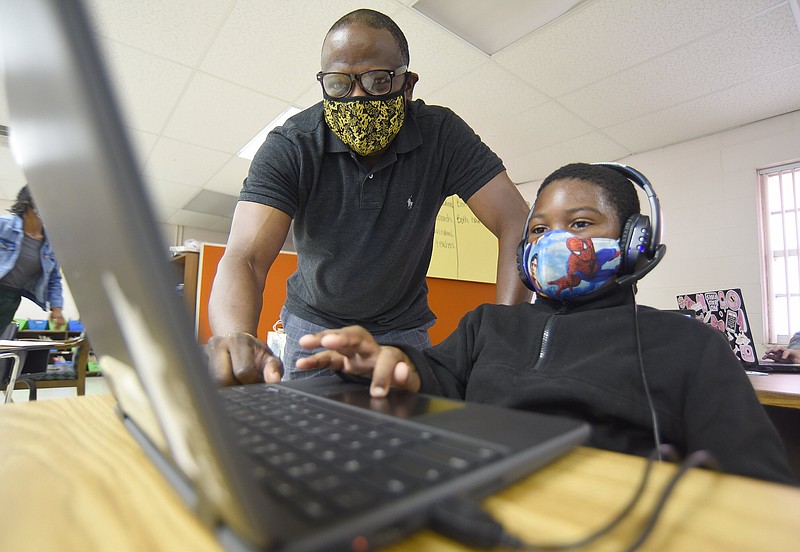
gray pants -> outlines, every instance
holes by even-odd
[[[316,333],[326,329],[325,327],[300,318],[290,313],[283,307],[280,317],[286,336],[286,342],[282,357],[284,368],[283,380],[302,379],[320,376],[330,376],[334,374],[329,370],[323,369],[304,371],[300,371],[295,368],[296,361],[300,358],[306,357],[324,350],[323,348],[307,350],[300,347],[298,341],[303,335]],[[419,327],[410,329],[373,333],[373,337],[380,343],[399,343],[409,345],[419,349],[423,349],[432,346],[428,330],[436,321],[432,321]]]

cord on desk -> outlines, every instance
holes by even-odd
[[[543,544],[527,542],[508,532],[487,512],[480,507],[475,500],[464,498],[452,498],[441,503],[433,510],[432,528],[445,536],[472,547],[487,548],[499,547],[518,550],[545,551],[567,550],[582,547],[596,540],[610,531],[626,518],[640,499],[649,479],[655,458],[665,456],[670,457],[674,456],[674,449],[668,445],[662,445],[648,457],[642,477],[637,488],[632,497],[619,513],[601,528],[578,540],[562,543],[549,543]],[[653,530],[667,500],[679,481],[689,468],[702,466],[717,468],[716,462],[708,451],[697,451],[687,458],[665,486],[658,500],[639,535],[626,552],[633,552],[643,543]]]

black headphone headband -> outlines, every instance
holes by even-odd
[[[620,286],[636,282],[653,269],[663,257],[667,247],[661,243],[661,212],[659,200],[649,180],[638,170],[622,164],[610,162],[593,163],[593,164],[611,169],[621,174],[644,191],[649,203],[650,216],[639,214],[633,215],[625,222],[620,239],[621,258],[620,267],[621,277],[616,280]],[[535,207],[535,200],[528,214],[517,251],[518,269],[523,282],[533,290],[523,259],[523,251],[528,240],[530,223]]]

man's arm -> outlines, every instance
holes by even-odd
[[[288,215],[273,208],[250,202],[239,202],[236,208],[226,250],[219,264],[209,303],[209,318],[214,336],[210,338],[206,346],[210,371],[219,384],[226,385],[280,381],[283,372],[280,359],[275,357],[264,342],[255,337],[262,304],[262,297],[267,274],[285,239],[290,223]]]
[[[51,309],[57,307],[62,308],[64,303],[62,279],[60,266],[56,260],[55,266],[50,274],[48,282],[48,288],[46,300]]]
[[[520,240],[529,209],[524,199],[508,176],[506,171],[502,171],[471,196],[467,204],[480,221],[498,238],[498,256],[496,304],[513,304],[531,301],[531,292],[524,285],[520,279],[517,267],[516,250]]]
[[[225,252],[218,266],[209,301],[209,320],[213,335],[222,336],[242,332],[256,335],[262,304],[262,297],[267,274],[286,238],[291,220],[288,215],[274,208],[251,202],[239,202],[236,207]]]

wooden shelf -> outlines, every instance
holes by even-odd
[[[57,341],[62,341],[77,337],[81,335],[82,331],[58,330],[19,330],[15,339],[25,340],[23,339],[47,339]]]

